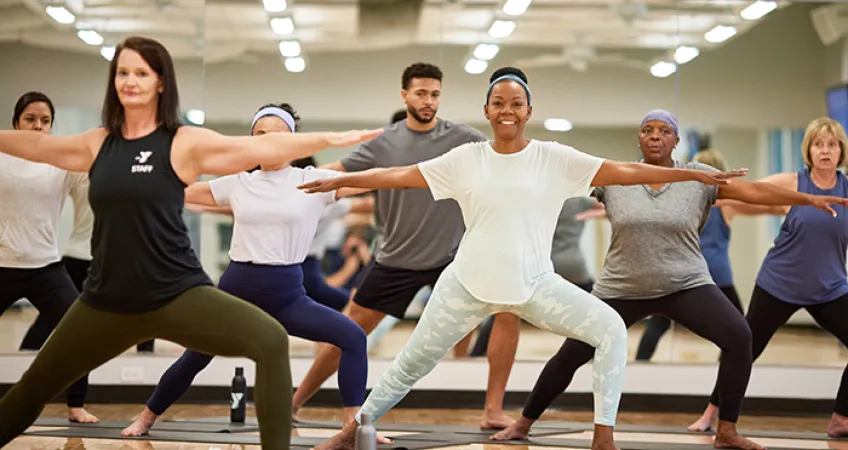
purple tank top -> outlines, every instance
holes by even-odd
[[[829,302],[848,293],[848,276],[846,272],[846,251],[848,247],[848,209],[834,204],[837,217],[833,217],[828,213],[809,206],[793,206],[785,218],[774,244],[765,257],[756,281],[757,285],[778,299],[788,303],[805,306]],[[848,196],[848,180],[842,172],[837,172],[837,182],[833,188],[826,190],[819,188],[812,182],[808,168],[798,171],[798,191],[816,195]]]

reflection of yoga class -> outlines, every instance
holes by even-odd
[[[35,2],[0,4],[23,22],[20,36],[0,42],[10,127],[0,132],[0,354],[0,448],[109,448],[414,449],[586,448],[595,450],[693,448],[767,449],[848,448],[848,181],[845,171],[848,135],[848,26],[833,18],[848,11],[846,4],[748,0],[719,5],[659,0],[647,1],[350,2],[282,1],[161,2],[158,6],[109,2]]]

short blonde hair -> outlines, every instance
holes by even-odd
[[[694,161],[703,164],[708,165],[723,172],[727,170],[727,165],[723,154],[717,150],[708,149],[708,150],[699,151],[694,157]]]
[[[815,139],[823,133],[831,133],[839,143],[841,151],[837,166],[842,166],[845,161],[846,151],[848,148],[848,137],[846,137],[846,132],[843,126],[838,122],[828,117],[821,117],[810,122],[807,127],[802,142],[802,157],[805,164],[808,168],[812,168],[813,165],[810,157],[811,147]]]

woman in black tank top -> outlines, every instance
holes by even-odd
[[[327,147],[347,147],[376,137],[382,130],[317,133],[274,133],[253,137],[228,137],[203,128],[180,126],[178,93],[172,60],[167,50],[154,40],[132,36],[118,46],[111,64],[107,92],[102,112],[103,126],[75,136],[61,137],[30,131],[0,131],[0,152],[76,172],[89,172],[90,184],[89,198],[95,218],[92,240],[92,265],[79,302],[75,302],[20,380],[0,400],[0,448],[11,441],[35,421],[45,405],[77,379],[135,345],[153,338],[165,339],[200,352],[216,355],[248,357],[256,362],[255,400],[263,449],[289,449],[290,442],[292,388],[286,332],[280,324],[257,307],[212,287],[212,283],[194,254],[182,216],[185,187],[203,174],[230,175],[259,165],[288,161],[312,155]]]

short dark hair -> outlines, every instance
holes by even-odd
[[[406,119],[408,115],[408,113],[406,109],[402,109],[397,111],[392,115],[390,123],[395,123]]]
[[[300,127],[300,121],[301,119],[294,107],[288,103],[270,103],[260,107],[256,112],[269,107],[275,107],[283,110],[291,114],[295,121],[295,131],[299,131]]]
[[[171,56],[165,47],[156,40],[142,37],[128,37],[116,47],[114,56],[110,64],[106,95],[102,110],[102,125],[112,136],[120,136],[125,120],[125,113],[124,108],[119,99],[115,84],[118,60],[122,50],[132,50],[138,52],[144,60],[159,77],[162,83],[163,91],[159,96],[157,107],[157,122],[169,131],[175,131],[182,125],[179,112],[179,96],[174,66]]]
[[[499,78],[505,75],[514,75],[520,79],[529,86],[529,82],[527,77],[525,73],[520,69],[513,67],[508,66],[497,69],[490,77],[489,82],[490,82],[490,89],[494,87],[491,84],[492,83]],[[524,90],[527,92],[528,98],[530,94],[526,87]],[[488,104],[489,98],[486,99]]]
[[[14,128],[17,128],[22,114],[25,108],[32,103],[42,102],[47,104],[50,111],[51,121],[55,121],[55,109],[51,100],[43,93],[35,91],[30,91],[21,96],[16,103],[14,108],[13,121],[12,123]]]
[[[428,63],[418,62],[406,67],[402,75],[402,89],[407,89],[411,83],[412,79],[417,78],[426,78],[435,79],[441,82],[443,77],[443,74],[440,68],[434,65]]]

